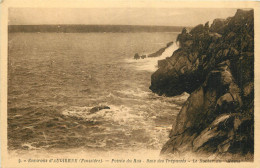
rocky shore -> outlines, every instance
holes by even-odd
[[[207,22],[205,25],[201,24],[188,31],[185,28],[177,38],[180,47],[169,58],[159,61],[158,65],[159,69],[152,75],[150,89],[159,95],[174,96],[187,92],[190,96],[180,111],[172,128],[168,141],[161,150],[161,154],[165,155],[182,156],[188,153],[194,153],[199,156],[223,158],[243,158],[247,161],[252,161],[254,152],[254,11],[238,9],[235,16],[224,19],[215,19],[211,25]]]
[[[161,56],[166,49],[172,45],[173,45],[173,42],[168,42],[166,46],[153,53],[146,55],[139,55],[137,52],[134,56],[134,59],[142,59],[152,57],[157,57]]]

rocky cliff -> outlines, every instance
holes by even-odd
[[[160,153],[168,155],[173,154],[183,155],[190,152],[205,156],[215,156],[221,158],[229,156],[250,156],[249,160],[253,158],[254,148],[254,14],[253,10],[244,10],[238,9],[235,16],[225,19],[215,19],[211,26],[208,24],[195,26],[189,33],[185,28],[177,38],[180,48],[173,53],[172,56],[164,60],[160,61],[158,65],[159,69],[152,75],[150,89],[154,92],[160,95],[173,96],[178,95],[184,92],[188,92],[190,96],[182,108],[177,117],[169,136],[169,140],[163,147]]]

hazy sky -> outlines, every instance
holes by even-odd
[[[10,8],[9,11],[9,24],[13,25],[17,25],[21,24],[25,25],[50,24],[105,24],[128,25],[156,25],[179,26],[194,26],[200,23],[204,23],[208,21],[212,22],[216,18],[225,18],[235,15],[236,9],[220,9],[216,8],[210,9],[194,9],[192,8],[188,9],[160,8]]]

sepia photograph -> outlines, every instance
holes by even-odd
[[[246,6],[207,7],[143,6],[125,6],[119,7],[108,6],[102,7],[50,7],[46,6],[32,7],[8,7],[7,28],[6,90],[6,118],[1,117],[1,121],[6,120],[6,148],[9,159],[13,160],[20,167],[56,167],[60,166],[85,167],[132,167],[163,167],[190,164],[215,164],[222,163],[236,165],[255,162],[255,58],[255,8]]]

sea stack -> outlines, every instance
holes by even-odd
[[[159,62],[159,69],[152,75],[150,89],[159,95],[174,96],[187,92],[190,96],[180,111],[170,133],[168,142],[162,147],[161,154],[166,155],[181,156],[187,153],[194,153],[199,156],[215,156],[219,158],[231,158],[236,155],[246,160],[252,160],[254,151],[254,11],[237,9],[235,16],[224,19],[215,19],[210,27],[208,23],[195,26],[189,33],[185,28],[177,38],[180,48],[173,53],[171,57],[163,61]]]

